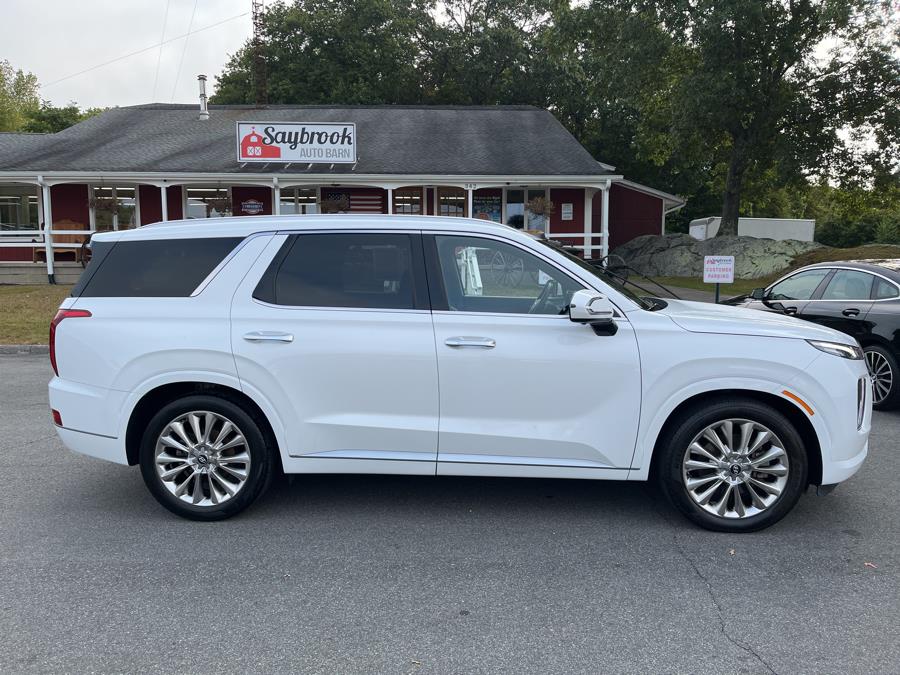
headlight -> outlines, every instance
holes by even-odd
[[[851,345],[826,341],[812,340],[806,340],[809,344],[819,350],[835,356],[855,360],[862,360],[864,357],[862,349],[857,345]]]

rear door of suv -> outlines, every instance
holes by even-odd
[[[238,288],[232,303],[232,347],[241,384],[260,393],[277,411],[287,439],[287,454],[304,459],[310,471],[435,474],[438,426],[438,386],[435,347],[420,235],[406,231],[327,231],[277,235]]]

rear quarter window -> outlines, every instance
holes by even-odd
[[[238,244],[242,238],[198,238],[194,239],[171,239],[94,243],[92,260],[71,293],[75,297],[188,297],[212,271]]]

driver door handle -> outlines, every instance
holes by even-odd
[[[844,310],[843,309],[842,314],[847,317],[854,317],[859,315],[860,310],[856,308],[848,308]]]
[[[271,331],[254,331],[243,334],[243,339],[250,342],[278,342],[289,343],[293,342],[294,336],[288,333]]]
[[[463,347],[473,347],[487,349],[492,349],[497,345],[494,339],[483,337],[458,336],[445,339],[445,345],[456,348]]]
[[[783,312],[788,315],[795,315],[797,312],[797,307],[795,306],[790,306],[784,308]]]

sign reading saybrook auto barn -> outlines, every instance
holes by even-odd
[[[267,162],[356,163],[356,129],[354,123],[329,123],[315,124],[293,123],[237,122],[237,154],[239,162]]]

